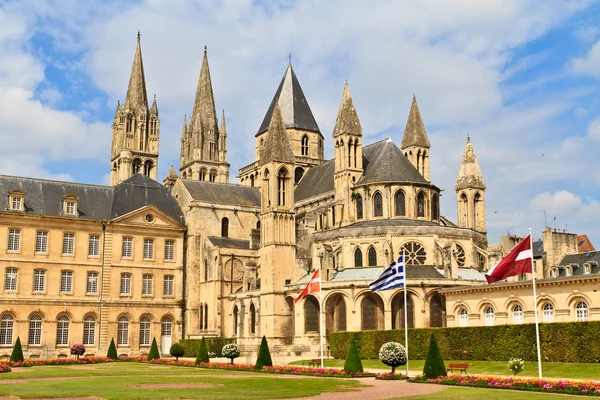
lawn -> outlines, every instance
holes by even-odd
[[[323,392],[330,392],[352,390],[360,385],[357,381],[348,379],[318,378],[285,379],[285,386],[277,376],[263,374],[257,375],[245,372],[200,369],[172,366],[164,366],[134,363],[113,363],[109,364],[78,366],[39,366],[28,368],[14,368],[12,373],[0,374],[0,396],[16,395],[22,398],[56,397],[67,396],[78,397],[95,396],[107,399],[167,399],[178,398],[197,399],[253,399],[286,398],[317,395]]]
[[[600,363],[542,363],[543,377],[548,378],[583,379],[600,379]],[[445,361],[446,366],[452,363],[465,363],[469,364],[468,373],[498,375],[512,375],[507,366],[507,362],[491,361],[463,361],[458,360],[454,361]],[[378,360],[362,360],[364,370],[383,369],[392,369]],[[524,371],[519,374],[519,376],[538,376],[537,362],[526,361]],[[325,367],[343,368],[345,360],[335,359],[325,359]],[[411,371],[422,370],[424,366],[424,360],[409,360],[409,368]],[[290,363],[297,365],[308,365],[308,360],[303,360]],[[398,367],[396,372],[403,372],[405,367]]]
[[[449,400],[447,399],[462,400],[466,399],[473,400],[519,400],[523,399],[528,400],[533,400],[556,399],[556,400],[565,399],[585,398],[585,396],[571,396],[560,394],[551,394],[497,389],[463,388],[451,387],[441,392],[420,396],[413,396],[401,399],[420,400],[436,400],[440,399]]]

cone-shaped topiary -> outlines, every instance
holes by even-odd
[[[257,370],[261,370],[263,366],[273,366],[272,360],[268,346],[267,341],[265,336],[263,335],[256,362],[254,369]]]
[[[160,357],[155,337],[153,339],[149,354],[148,355],[148,360],[151,361],[149,360],[159,359]]]
[[[114,342],[114,338],[111,338],[111,342],[107,353],[107,358],[115,360],[118,358],[117,353],[116,347]]]
[[[205,362],[205,363],[210,361],[209,358],[205,339],[206,338],[202,337],[197,354],[195,362],[196,366],[197,365],[203,362]]]
[[[355,335],[352,335],[347,355],[344,366],[344,372],[348,374],[351,373],[363,373],[363,368],[357,344]]]
[[[445,366],[442,356],[434,336],[432,333],[430,340],[429,348],[423,371],[426,378],[436,378],[442,376],[446,376],[447,372]]]
[[[24,360],[21,343],[19,337],[17,337],[15,344],[15,345],[11,354],[10,359],[11,362],[23,362]]]

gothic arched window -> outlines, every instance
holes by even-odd
[[[255,334],[256,332],[256,312],[254,304],[251,304],[250,307],[250,332],[251,334]]]
[[[475,229],[479,228],[480,224],[479,223],[480,213],[481,197],[480,193],[476,193],[474,197],[473,212],[473,226]]]
[[[304,156],[308,156],[309,154],[309,140],[307,135],[304,135],[301,140],[301,154]]]
[[[406,209],[405,196],[404,191],[400,190],[396,192],[395,197],[395,215],[398,216],[405,216],[406,214]]]
[[[316,298],[312,296],[307,296],[304,306],[305,324],[305,332],[319,332],[320,323],[320,319],[319,304]]]
[[[373,202],[374,210],[373,208],[374,215],[373,213],[374,217],[379,217],[383,216],[383,210],[382,197],[381,193],[377,192],[373,197]]]
[[[228,237],[229,221],[227,217],[224,217],[221,222],[221,237]]]
[[[238,332],[238,316],[239,312],[238,310],[238,306],[236,305],[233,310],[233,332],[234,336],[237,336]]]
[[[134,120],[132,114],[128,114],[126,118],[126,133],[132,133],[134,129],[133,130],[134,124]]]
[[[358,248],[355,250],[354,257],[354,266],[357,267],[362,267],[363,265],[363,256],[362,252],[360,248]]]
[[[286,204],[286,193],[287,175],[287,171],[283,168],[279,171],[278,180],[278,205],[281,206],[285,206]]]
[[[439,199],[437,194],[434,194],[432,200],[432,219],[437,220],[439,219]]]
[[[353,150],[352,152],[353,146],[352,140],[351,138],[348,142],[348,167],[352,167],[352,156]]]
[[[424,217],[425,215],[425,196],[423,192],[419,192],[417,199],[417,216],[420,217]]]
[[[377,266],[377,253],[374,247],[370,247],[370,248],[368,251],[368,265],[371,266]]]
[[[132,166],[132,170],[133,174],[136,174],[140,172],[142,166],[142,162],[141,160],[136,158],[136,159],[133,160]]]
[[[355,199],[356,201],[356,213],[357,219],[363,219],[363,201],[362,196],[358,194]]]

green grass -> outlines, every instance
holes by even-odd
[[[596,379],[600,378],[600,363],[542,363],[543,377],[548,378],[583,379]],[[445,361],[446,367],[451,363],[465,363],[469,364],[468,373],[498,375],[512,375],[507,366],[507,362],[489,361],[457,360],[455,361]],[[382,369],[392,369],[378,360],[361,360],[365,370]],[[538,377],[537,362],[525,361],[525,370],[518,375],[521,376],[529,376]],[[424,366],[424,360],[409,360],[409,369],[412,371],[422,371]],[[325,366],[335,368],[343,368],[344,360],[336,359],[325,359]],[[297,365],[308,365],[308,360],[303,360],[290,363]],[[403,372],[405,367],[398,367],[396,372]]]
[[[534,393],[536,392],[517,391],[496,389],[464,388],[451,387],[446,390],[440,392],[419,396],[411,396],[407,398],[413,400],[431,400],[442,399],[446,400],[450,399],[461,400],[467,399],[472,400],[519,400],[523,399],[530,400],[535,400],[554,399],[558,400],[568,398],[586,398],[583,396],[574,396],[558,394]]]
[[[266,374],[255,377],[246,372],[201,369],[172,366],[161,366],[133,363],[113,363],[109,364],[87,366],[83,368],[75,366],[52,366],[24,368],[15,368],[12,373],[0,374],[0,380],[12,380],[17,379],[21,382],[0,384],[0,396],[15,395],[22,398],[57,397],[71,396],[76,397],[96,396],[108,399],[165,399],[169,398],[208,399],[253,399],[286,398],[317,395],[323,392],[331,392],[351,390],[359,386],[357,380],[317,378],[286,379],[284,386],[276,376]],[[133,387],[129,385],[151,384],[155,383],[186,384],[216,384],[220,386],[208,388],[147,388]],[[234,375],[240,378],[218,377],[218,375]],[[36,380],[34,378],[57,378],[59,379]]]

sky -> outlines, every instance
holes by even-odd
[[[454,188],[467,136],[471,138],[486,184],[488,243],[498,243],[502,234],[526,235],[531,227],[536,240],[546,226],[588,236],[600,249],[600,162],[596,161],[600,147],[600,2],[584,0],[424,0],[417,2],[374,0],[286,1],[238,0],[224,1],[148,0],[142,1],[2,0],[0,10],[0,174],[103,184],[109,184],[111,126],[117,102],[125,97],[139,30],[141,41],[148,95],[156,94],[161,122],[159,172],[160,181],[172,164],[178,170],[182,117],[191,112],[205,44],[207,48],[217,112],[226,111],[231,182],[237,183],[237,169],[254,161],[254,137],[286,68],[290,52],[292,64],[325,140],[326,158],[332,158],[332,132],[346,79],[363,127],[364,145],[389,137],[400,145],[413,94],[417,99],[431,143],[430,160],[432,182],[442,189],[441,214],[456,222],[456,196]]]

